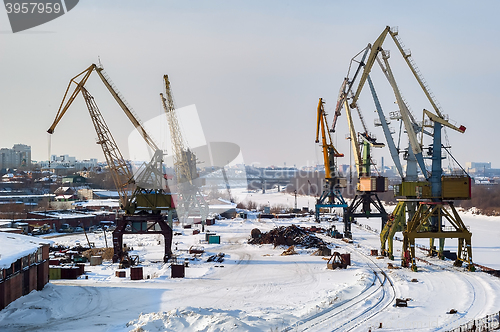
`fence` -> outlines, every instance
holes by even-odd
[[[500,329],[500,312],[486,316],[482,318],[473,320],[454,329],[446,331],[449,332],[476,332],[491,331]]]

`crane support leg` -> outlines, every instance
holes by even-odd
[[[407,203],[403,201],[399,201],[397,205],[392,214],[388,217],[388,221],[382,229],[380,234],[381,244],[381,252],[383,256],[388,256],[390,260],[394,260],[393,242],[393,238],[396,232],[404,230],[406,225],[406,207]],[[387,249],[386,246],[386,241],[387,243]]]
[[[120,262],[126,255],[123,245],[123,234],[162,234],[164,237],[165,250],[163,259],[166,263],[172,255],[171,249],[173,233],[172,229],[164,219],[164,216],[157,214],[152,214],[150,215],[126,215],[117,221],[117,226],[113,234],[113,244],[114,248],[113,263]]]
[[[416,238],[435,238],[439,239],[454,238],[458,239],[457,259],[454,265],[461,266],[465,261],[470,271],[474,271],[474,265],[472,261],[472,253],[471,240],[472,234],[465,225],[458,214],[452,202],[420,202],[418,210],[413,217],[408,223],[406,229],[403,233],[404,237],[403,244],[403,253],[402,266],[411,267],[413,271],[417,270],[414,244]],[[437,227],[433,227],[432,222],[432,218],[438,218],[438,223]],[[451,226],[446,227],[442,226],[444,218]],[[448,208],[444,207],[448,204]]]
[[[389,217],[378,196],[375,192],[362,192],[357,194],[351,203],[350,206],[345,209],[344,218],[344,232],[350,231],[351,227],[351,223],[355,220],[356,217],[366,217],[364,218],[381,217],[382,225],[381,229],[383,229],[386,224]],[[372,206],[378,211],[373,213],[372,214],[371,209]],[[356,212],[356,211],[361,205],[361,212]],[[346,233],[345,236],[349,236]]]

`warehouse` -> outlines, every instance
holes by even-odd
[[[0,232],[0,271],[0,310],[18,298],[27,294],[34,290],[42,290],[49,278],[49,247],[52,241],[39,239],[34,237],[17,234]]]

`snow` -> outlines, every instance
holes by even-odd
[[[146,279],[132,282],[128,269],[126,279],[114,276],[119,265],[106,261],[101,266],[86,266],[86,276],[75,280],[53,280],[41,291],[35,291],[15,301],[0,312],[0,330],[9,332],[23,330],[51,331],[55,330],[74,331],[322,331],[366,331],[370,328],[380,331],[399,331],[409,329],[421,331],[446,331],[469,321],[500,310],[500,279],[481,272],[472,273],[452,266],[452,262],[424,256],[424,252],[417,253],[433,265],[419,262],[419,273],[406,269],[388,269],[388,263],[400,266],[399,256],[395,261],[368,256],[371,249],[379,248],[379,235],[363,226],[353,225],[353,244],[320,235],[334,251],[351,254],[352,265],[344,270],[328,270],[322,257],[311,255],[314,249],[297,248],[299,255],[281,256],[286,247],[275,248],[271,245],[250,246],[247,242],[253,227],[265,232],[278,226],[299,225],[328,227],[332,222],[314,223],[311,217],[290,219],[217,220],[215,225],[206,227],[221,237],[221,244],[202,243],[206,234],[191,235],[193,230],[175,226],[173,231],[183,234],[174,236],[173,247],[181,262],[188,258],[185,279],[171,279],[169,264],[162,264],[163,238],[157,235],[124,235],[124,243],[133,247],[132,254],[139,255]],[[497,253],[500,218],[479,216],[460,212],[473,233],[473,259],[489,267],[500,266]],[[266,194],[239,192],[258,204],[283,205],[294,206],[294,196],[271,191]],[[71,234],[54,239],[58,244],[71,245],[87,242],[83,234]],[[99,246],[111,245],[111,233],[91,233],[88,240]],[[187,251],[191,245],[204,246],[205,252],[201,258],[193,258]],[[225,262],[207,262],[208,256],[225,252]],[[299,206],[314,206],[314,201],[307,197],[297,197]],[[395,298],[408,298],[408,308],[394,307]],[[376,229],[381,220],[371,219],[359,222]],[[456,309],[458,314],[446,314],[451,309]],[[338,229],[342,229],[341,222],[334,222]],[[395,241],[395,249],[400,250],[400,243]]]
[[[74,206],[83,208],[90,207],[94,207],[98,206],[102,207],[117,208],[121,205],[118,199],[104,199],[100,200],[98,199],[94,199],[92,200],[82,201],[76,202],[72,204]]]
[[[59,219],[70,219],[78,218],[91,217],[95,216],[95,214],[70,210],[58,210],[56,211],[41,211],[33,212],[31,213],[39,215],[41,216]]]
[[[9,268],[12,263],[21,258],[37,251],[40,245],[47,244],[51,244],[53,241],[40,239],[33,237],[19,234],[9,233],[0,232],[0,268]]]

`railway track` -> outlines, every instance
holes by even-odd
[[[352,254],[357,256],[366,262],[365,266],[371,270],[374,276],[372,284],[365,288],[358,294],[352,298],[341,301],[313,315],[303,318],[292,326],[287,327],[282,331],[353,331],[379,314],[392,304],[393,304],[396,297],[396,291],[393,283],[382,268],[381,268],[368,256],[358,250],[351,245],[326,237],[322,239],[330,243],[343,244],[345,249]],[[370,305],[366,306],[367,302]]]

